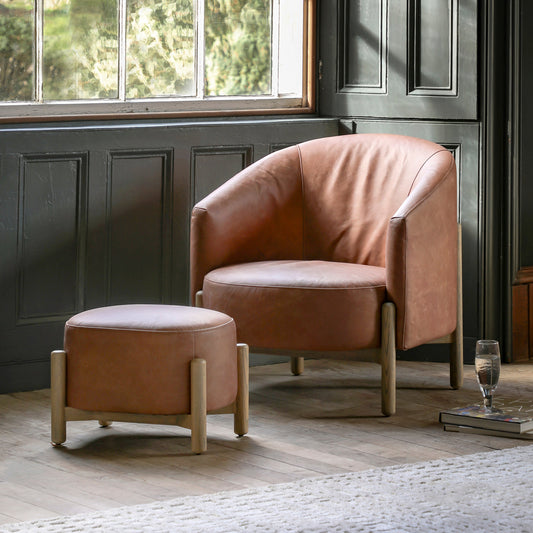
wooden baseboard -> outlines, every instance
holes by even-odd
[[[514,281],[512,285],[519,284],[526,284],[533,283],[533,266],[531,266],[522,268],[518,271]]]
[[[523,362],[533,359],[533,266],[523,268],[518,272],[512,287],[512,362]]]

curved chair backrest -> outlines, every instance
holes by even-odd
[[[365,264],[384,267],[386,262],[386,241],[390,221],[407,197],[423,189],[432,188],[454,167],[452,157],[448,150],[429,141],[397,135],[375,134],[357,134],[309,141],[298,146],[301,163],[303,198],[303,239],[304,259],[317,259]],[[452,232],[456,232],[454,220]]]
[[[309,260],[314,259],[385,266],[387,233],[390,220],[407,198],[420,190],[434,187],[447,172],[455,171],[453,158],[447,149],[428,141],[399,135],[381,134],[356,134],[312,140],[271,154],[239,173],[196,205],[198,210],[213,203],[231,205],[233,211],[241,187],[247,187],[246,198],[257,197],[257,227],[246,226],[246,237],[252,245],[243,242],[242,252],[252,251],[252,256],[235,258],[229,262],[243,262],[252,260],[289,258]],[[268,225],[261,224],[261,219],[268,219]],[[255,254],[254,249],[259,250],[260,258]],[[455,221],[452,231],[455,235]]]

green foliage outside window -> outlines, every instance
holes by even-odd
[[[206,95],[254,95],[269,94],[271,90],[270,62],[271,52],[270,0],[206,0],[206,22],[205,26],[206,40]]]
[[[119,97],[119,41],[117,0],[44,0],[43,63],[43,96],[45,100],[75,100]],[[194,64],[195,52],[195,24],[192,0],[128,0],[126,18],[126,98],[145,98],[157,96],[190,96],[195,94]],[[269,94],[271,90],[271,53],[270,0],[205,0],[205,95],[250,95]],[[0,101],[32,101],[34,95],[33,0],[0,0]]]
[[[33,4],[25,0],[18,3],[0,0],[0,100],[27,101],[33,98],[33,25],[31,9]],[[10,7],[6,7],[6,3],[10,3]]]
[[[118,96],[117,70],[118,46],[118,28],[116,0],[44,0],[43,95],[45,100],[54,99],[59,100],[74,99],[113,98]]]
[[[195,95],[194,76],[194,17],[192,0],[132,0],[128,2],[127,33],[128,44],[127,53],[127,98],[142,98],[165,95]]]

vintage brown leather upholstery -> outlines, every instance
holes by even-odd
[[[224,312],[235,319],[238,339],[257,350],[301,350],[319,352],[324,356],[336,357],[338,352],[363,350],[382,349],[378,359],[383,365],[384,350],[382,305],[393,303],[397,314],[393,325],[394,345],[400,349],[408,349],[451,334],[452,342],[457,322],[457,288],[458,272],[456,167],[450,151],[429,141],[403,136],[379,134],[356,134],[310,141],[273,153],[242,171],[194,207],[191,222],[191,296],[202,290],[202,306]],[[452,385],[461,386],[462,350],[460,345],[452,362]],[[388,389],[392,388],[394,369],[388,361]],[[386,414],[394,412],[390,389]]]
[[[190,412],[190,391],[189,364],[194,357],[204,359],[207,364],[207,410],[214,410],[228,405],[235,400],[237,388],[236,338],[234,320],[220,313],[198,313],[194,311],[207,311],[181,306],[137,304],[96,308],[77,314],[66,322],[64,346],[68,356],[68,366],[66,388],[66,406],[86,410],[154,414],[181,414]]]

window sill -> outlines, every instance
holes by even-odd
[[[316,112],[313,104],[303,102],[301,98],[245,97],[247,98],[217,98],[201,100],[193,99],[174,100],[162,99],[146,101],[110,102],[93,102],[87,101],[44,104],[6,104],[0,105],[0,123],[49,122],[80,120],[136,119],[206,117],[226,117],[260,115],[308,114]]]

